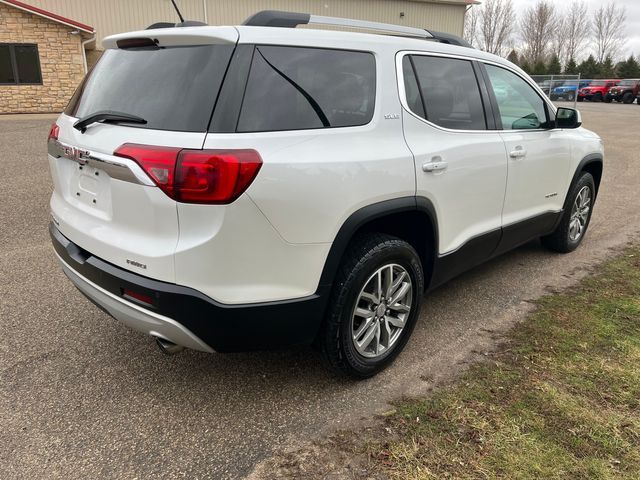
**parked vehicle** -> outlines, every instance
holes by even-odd
[[[587,87],[580,89],[578,93],[578,101],[580,102],[585,100],[597,102],[601,102],[605,97],[611,88],[619,84],[621,80],[595,80]]]
[[[610,104],[613,100],[627,104],[632,104],[640,92],[640,79],[627,79],[621,81],[618,85],[611,88],[605,97],[604,101]]]
[[[538,82],[538,85],[542,90],[545,94],[549,95],[552,90],[558,87],[563,85],[565,82],[564,80],[552,80],[549,79]]]
[[[154,29],[110,36],[102,41],[106,51],[51,129],[48,140],[49,162],[53,179],[50,234],[64,274],[96,305],[131,327],[154,336],[163,350],[172,353],[183,346],[212,353],[316,344],[334,369],[356,377],[368,377],[386,367],[403,349],[417,321],[424,294],[470,268],[538,237],[551,250],[567,253],[579,247],[587,232],[603,169],[603,144],[597,135],[581,127],[579,111],[555,107],[525,72],[504,59],[469,47],[461,39],[420,29],[284,12],[260,12],[238,27],[183,27]],[[277,27],[316,23],[383,30],[392,35]]]
[[[591,80],[582,80],[578,83],[577,79],[576,81],[566,81],[564,84],[557,87],[552,90],[550,97],[553,100],[560,100],[573,101],[575,98],[578,91],[579,90],[588,86],[591,84]]]

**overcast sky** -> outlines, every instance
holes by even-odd
[[[622,5],[626,7],[627,17],[626,29],[629,39],[625,47],[621,52],[626,58],[633,53],[636,57],[640,56],[640,0],[616,0],[618,4]],[[537,0],[513,0],[514,6],[518,15],[519,15],[529,7],[535,4]],[[589,5],[589,10],[592,14],[602,3],[608,3],[609,0],[581,0]],[[551,0],[560,9],[567,8],[572,0]]]

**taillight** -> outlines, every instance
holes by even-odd
[[[225,150],[197,150],[130,144],[124,144],[115,151],[115,155],[132,159],[137,162],[166,194],[177,201],[186,203],[219,204],[231,203],[241,195],[254,180],[262,165],[262,160],[257,151],[249,149]]]
[[[55,123],[53,123],[50,128],[48,136],[47,141],[52,141],[58,140],[59,132],[59,126]]]

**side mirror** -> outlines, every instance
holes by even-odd
[[[579,128],[582,124],[581,115],[579,111],[574,109],[563,107],[558,107],[556,114],[556,128],[570,129],[574,129]]]

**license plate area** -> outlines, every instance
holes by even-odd
[[[66,161],[70,163],[66,166],[72,169],[69,186],[69,195],[72,200],[77,206],[101,216],[110,216],[111,212],[111,184],[109,175],[104,171],[87,164],[83,165],[67,160]]]

